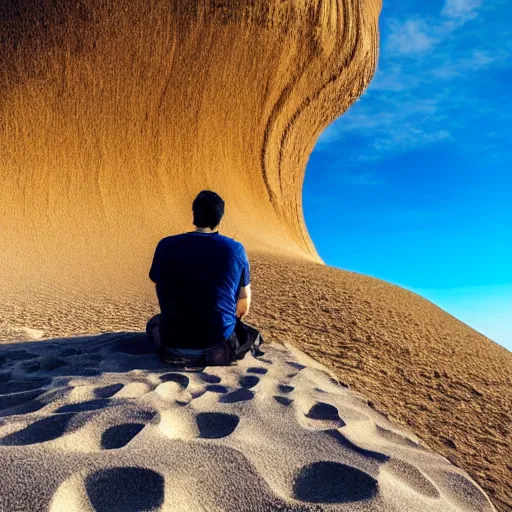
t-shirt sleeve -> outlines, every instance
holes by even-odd
[[[242,272],[241,276],[240,285],[241,287],[245,287],[249,285],[250,283],[250,264],[247,255],[242,245]]]
[[[161,260],[161,243],[159,243],[156,248],[151,267],[149,273],[149,277],[152,281],[156,283],[160,280]]]

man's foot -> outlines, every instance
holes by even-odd
[[[259,347],[264,343],[264,340],[260,333],[258,335],[253,343],[251,347],[251,354],[255,357],[260,356],[265,354],[261,351]]]
[[[251,348],[251,353],[254,357],[263,356],[265,353],[258,348],[254,346],[252,347]]]

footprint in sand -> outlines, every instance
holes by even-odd
[[[174,382],[179,383],[180,387],[184,389],[188,387],[189,383],[189,379],[187,376],[177,373],[168,373],[160,376],[160,380],[163,382]]]
[[[50,441],[62,436],[65,432],[74,414],[58,414],[35,422],[18,432],[11,434],[0,440],[0,445],[11,446],[30,445]]]
[[[247,389],[251,388],[255,386],[259,383],[260,378],[254,375],[246,375],[240,377],[239,382],[242,387]]]
[[[216,384],[212,384],[207,386],[206,385],[205,391],[208,391],[221,394],[227,394],[229,389],[225,386]]]
[[[95,397],[100,398],[106,399],[111,397],[120,391],[124,386],[123,384],[117,383],[119,384],[115,384],[98,388],[94,390],[94,393]]]
[[[65,405],[59,408],[56,412],[61,413],[75,413],[95,410],[102,409],[113,403],[110,399],[98,399],[85,402],[78,403]]]
[[[251,400],[254,396],[254,392],[250,390],[245,388],[241,388],[225,395],[220,398],[219,401],[221,403],[234,403]]]
[[[138,467],[118,467],[98,471],[88,476],[85,482],[86,492],[91,504],[96,512],[133,512],[147,510],[158,510],[164,502],[164,478],[161,474],[149,469]]]
[[[302,370],[307,367],[306,366],[302,364],[295,362],[291,361],[287,361],[287,364],[296,369],[300,371],[301,370]]]
[[[293,400],[287,397],[281,396],[274,396],[274,399],[279,403],[285,406],[288,406],[292,404],[293,402]]]
[[[196,418],[197,424],[201,438],[214,439],[226,437],[230,435],[235,430],[239,423],[240,419],[237,415],[232,414],[218,413],[213,412],[211,413],[199,413]]]
[[[323,461],[310,464],[302,468],[295,476],[293,487],[293,496],[297,499],[312,503],[351,503],[370,499],[376,496],[378,489],[378,482],[370,475],[356,468],[339,463],[327,461]]]
[[[273,363],[273,361],[268,359],[265,359],[261,357],[258,357],[257,360],[259,362],[261,362],[268,365],[272,365]]]
[[[311,407],[306,415],[308,418],[318,420],[324,420],[339,421],[343,424],[339,426],[344,426],[345,422],[339,417],[338,409],[332,405],[324,402],[317,402]]]
[[[264,375],[269,371],[267,369],[260,367],[251,367],[247,369],[247,373],[253,373],[257,374]]]
[[[101,440],[101,447],[106,450],[122,448],[128,444],[136,435],[140,433],[145,426],[145,424],[137,423],[125,423],[127,424],[118,425],[107,429],[103,434]]]
[[[213,384],[217,384],[221,382],[221,378],[215,375],[210,374],[206,373],[199,373],[198,375],[201,380],[207,383]]]

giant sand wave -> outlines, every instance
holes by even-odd
[[[199,190],[210,187],[222,195],[229,206],[223,229],[252,248],[314,259],[319,259],[303,223],[301,191],[306,163],[318,134],[356,99],[369,82],[376,64],[378,1],[183,1],[173,0],[108,2],[100,0],[60,1],[11,0],[0,5],[1,41],[0,81],[2,122],[0,129],[2,187],[0,191],[1,241],[10,267],[38,273],[57,267],[61,280],[68,276],[88,284],[101,267],[124,268],[133,272],[144,267],[158,237],[190,227],[190,203]],[[103,281],[116,273],[100,271]]]

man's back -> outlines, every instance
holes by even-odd
[[[239,291],[250,283],[249,264],[244,248],[241,244],[216,232],[210,233],[197,231],[165,238],[158,244],[149,276],[156,284],[158,297],[162,314],[162,333],[165,340],[178,347],[192,349],[203,349],[220,343],[231,335],[236,323],[236,308]]]

